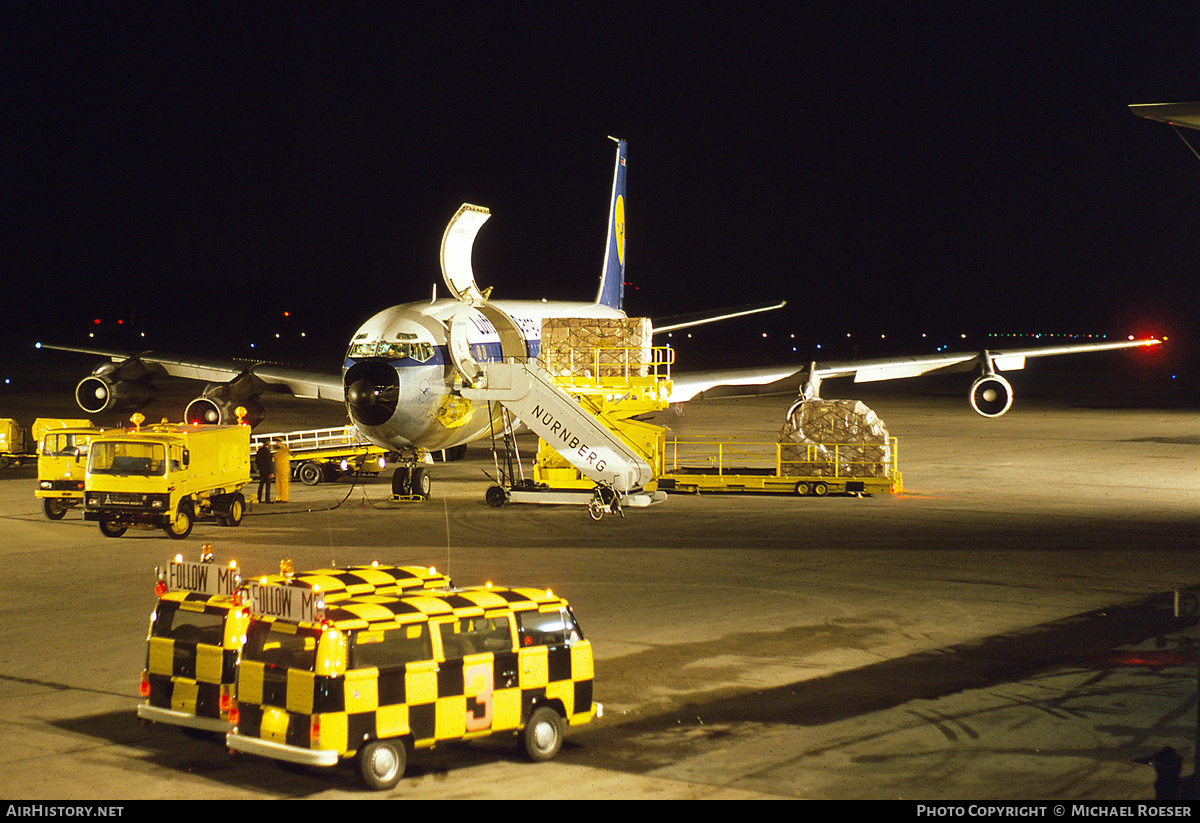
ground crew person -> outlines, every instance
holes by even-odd
[[[288,502],[289,498],[290,476],[290,449],[281,441],[276,441],[274,453],[274,467],[277,497],[277,502]]]
[[[271,477],[274,470],[274,464],[270,449],[264,441],[259,447],[255,455],[255,465],[259,478],[257,493],[258,503],[270,503],[270,495]]]

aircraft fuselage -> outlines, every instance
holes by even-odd
[[[347,411],[357,428],[376,445],[400,451],[439,451],[472,442],[488,435],[501,409],[463,398],[456,390],[471,382],[471,364],[498,360],[508,357],[538,357],[543,319],[554,317],[623,318],[625,313],[598,303],[577,303],[534,301],[493,301],[488,311],[500,310],[519,332],[520,339],[500,333],[479,308],[451,299],[397,305],[371,316],[354,334],[342,368]]]

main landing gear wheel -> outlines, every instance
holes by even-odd
[[[560,751],[563,741],[563,731],[562,720],[558,713],[551,708],[544,706],[534,711],[521,734],[522,745],[528,757],[535,762],[544,762],[553,759]]]
[[[365,745],[361,750],[359,756],[360,772],[365,784],[373,790],[385,790],[393,788],[405,773],[407,753],[405,747],[400,741],[390,740],[376,740]]]

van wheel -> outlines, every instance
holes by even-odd
[[[118,525],[116,521],[102,520],[99,523],[99,529],[104,536],[113,538],[122,536],[127,531],[127,527]]]
[[[297,474],[302,483],[308,486],[314,486],[319,484],[322,479],[322,469],[320,465],[311,461],[302,464],[299,468]]]
[[[59,499],[51,498],[44,498],[43,503],[44,513],[47,518],[51,520],[59,520],[63,518],[68,510],[68,506]]]
[[[168,536],[173,539],[181,539],[185,538],[190,534],[193,524],[193,515],[190,507],[186,502],[180,504],[179,508],[174,518],[165,528]]]
[[[533,762],[544,762],[553,759],[560,751],[563,741],[562,719],[556,711],[544,706],[533,711],[521,735],[522,744],[527,755]]]
[[[385,790],[393,788],[399,781],[406,769],[406,749],[399,740],[376,740],[365,745],[361,750],[359,756],[359,763],[361,775],[366,785],[373,790]]]

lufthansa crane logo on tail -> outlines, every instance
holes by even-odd
[[[623,196],[618,195],[615,203],[614,212],[614,217],[615,239],[619,261],[621,266],[625,265],[624,261],[625,241],[625,221]]]

